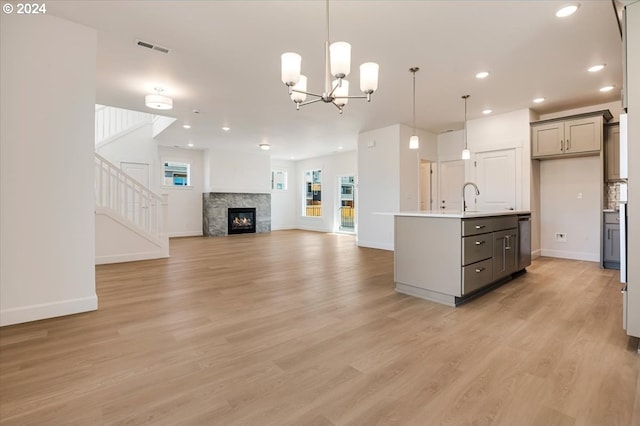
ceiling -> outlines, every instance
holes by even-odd
[[[433,1],[333,0],[330,4],[331,41],[344,40],[352,44],[351,95],[359,94],[358,64],[370,61],[380,64],[379,87],[370,101],[350,100],[341,116],[332,104],[316,103],[297,111],[280,79],[280,54],[290,50],[302,55],[302,73],[308,76],[309,91],[322,92],[326,30],[325,2],[320,0],[254,1],[61,1],[47,2],[47,13],[97,29],[98,38],[96,103],[134,110],[155,112],[144,106],[144,96],[160,85],[174,101],[174,108],[165,114],[177,118],[176,122],[156,138],[161,145],[186,147],[191,141],[196,149],[258,152],[258,143],[271,143],[273,159],[301,159],[355,149],[358,133],[399,123],[412,124],[412,78],[409,67],[421,67],[416,76],[416,127],[435,133],[463,128],[464,115],[462,95],[469,94],[468,119],[482,118],[482,109],[491,108],[494,115],[528,107],[542,114],[618,100],[622,82],[621,39],[612,3],[608,0],[582,0],[577,13],[567,18],[556,18],[555,13],[566,1]],[[139,39],[171,49],[168,55],[136,45]],[[587,73],[589,65],[606,63],[604,71]],[[490,76],[482,80],[474,78],[477,71],[490,71]],[[598,89],[607,84],[617,88],[605,94]],[[541,105],[531,102],[536,97],[547,98]],[[188,131],[181,126],[186,123],[193,125]]]

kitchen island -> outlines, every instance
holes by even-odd
[[[500,285],[525,269],[531,262],[530,211],[508,211],[477,212],[425,211],[394,213],[394,245],[395,249],[394,276],[397,292],[452,306],[456,306]]]

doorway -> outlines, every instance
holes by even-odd
[[[427,160],[420,160],[420,210],[429,211],[433,209],[432,204],[432,187],[433,189],[432,180],[433,172],[432,167],[432,163]]]
[[[356,187],[355,182],[355,176],[352,174],[339,176],[338,178],[337,217],[337,231],[345,233],[356,233],[356,202],[355,191]]]
[[[439,187],[438,210],[450,210],[457,211],[462,210],[461,194],[461,190],[464,183],[465,173],[465,165],[464,160],[455,160],[451,161],[443,161],[439,163]]]

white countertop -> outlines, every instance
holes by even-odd
[[[450,211],[409,211],[388,213],[397,216],[425,217],[438,218],[466,218],[483,217],[504,215],[525,214],[530,214],[530,211],[522,210],[510,210],[488,211],[473,211],[467,210],[466,212],[449,210]]]

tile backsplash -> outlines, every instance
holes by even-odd
[[[619,196],[620,182],[611,182],[607,184],[607,191],[605,203],[605,208],[608,209],[614,209],[614,210],[618,209],[619,200]]]

